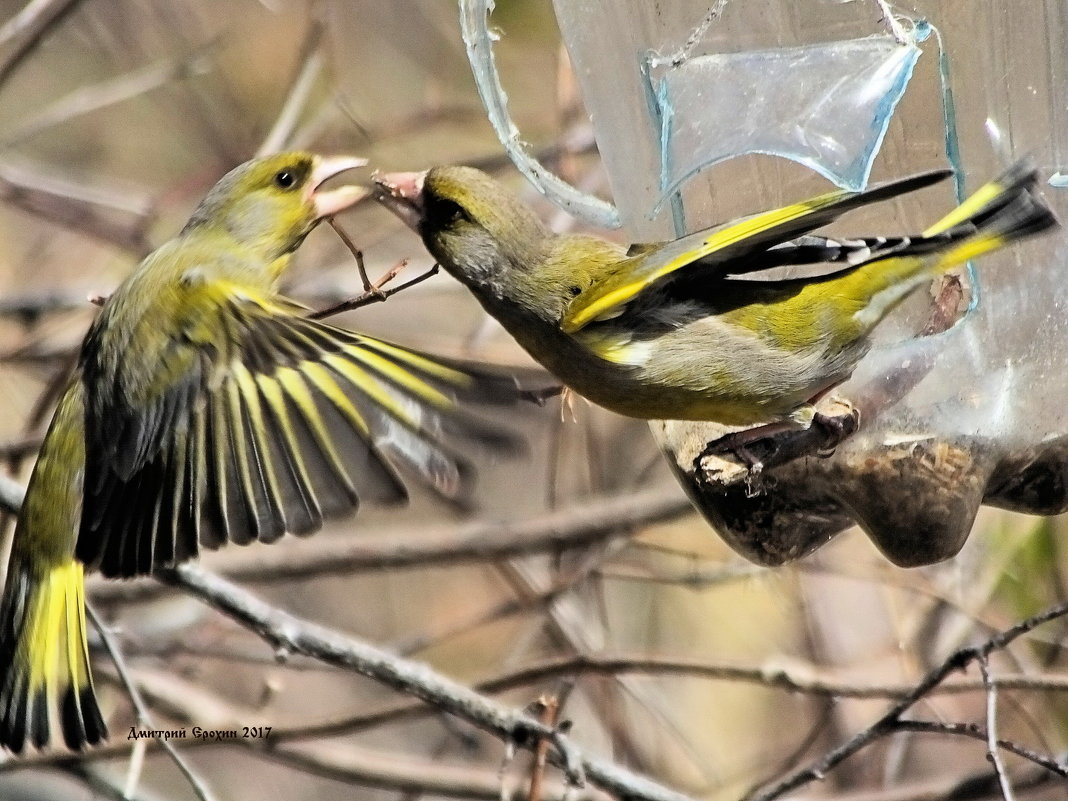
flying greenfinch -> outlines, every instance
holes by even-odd
[[[538,361],[575,392],[617,413],[639,418],[699,420],[749,428],[711,444],[709,450],[731,450],[745,458],[744,444],[782,430],[809,428],[815,421],[834,429],[835,421],[816,413],[815,402],[847,378],[869,348],[872,329],[913,290],[957,265],[1055,225],[1056,219],[1035,192],[1036,172],[1021,162],[981,189],[919,236],[833,240],[809,234],[850,210],[930,185],[951,173],[937,170],[854,193],[838,191],[703,230],[669,242],[621,247],[596,236],[552,233],[527,206],[486,173],[462,166],[441,166],[425,172],[376,176],[376,198],[419,234],[433,258],[474,294],[482,306]],[[776,281],[760,272],[783,265],[822,265],[815,276]]]
[[[363,500],[393,504],[407,498],[398,466],[449,499],[463,502],[471,484],[471,467],[448,443],[476,441],[503,448],[516,444],[510,434],[457,406],[458,401],[507,402],[516,398],[514,383],[506,377],[433,358],[396,345],[310,319],[305,308],[277,294],[278,281],[299,245],[318,222],[343,210],[368,193],[359,187],[321,188],[330,177],[364,164],[364,160],[286,153],[250,161],[232,170],[214,186],[178,235],[147,257],[107,300],[85,339],[75,372],[61,398],[39,454],[15,530],[0,613],[0,743],[15,752],[48,744],[57,723],[67,747],[78,749],[106,738],[106,727],[94,694],[86,632],[83,574],[95,568],[108,577],[131,577],[176,564],[227,543],[272,542],[286,533],[309,534],[327,518],[353,510]]]

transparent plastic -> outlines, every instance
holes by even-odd
[[[649,71],[660,129],[662,202],[698,171],[744,153],[760,153],[790,159],[809,167],[841,187],[855,191],[864,188],[895,108],[908,84],[921,50],[913,43],[900,43],[893,35],[876,35],[865,38],[768,50],[683,57],[650,57]]]
[[[963,193],[995,175],[1011,160],[1029,154],[1043,175],[1047,198],[1063,220],[1068,210],[1068,6],[1061,0],[1039,0],[1022,8],[994,0],[949,5],[930,0],[911,3],[911,19],[895,19],[894,39],[878,34],[883,4],[858,0],[779,0],[760,4],[682,0],[667,7],[638,0],[556,0],[557,16],[583,92],[624,226],[633,241],[653,241],[826,190],[826,183],[781,160],[746,154],[776,153],[846,183],[872,172],[884,179],[946,165],[958,167],[957,185],[929,190],[851,217],[833,229],[846,234],[915,233],[946,212]],[[1068,511],[1068,238],[1060,231],[979,261],[963,278],[959,301],[939,309],[940,289],[917,293],[882,325],[876,346],[838,393],[861,412],[860,429],[829,458],[805,457],[765,471],[759,493],[747,481],[697,482],[692,458],[725,429],[710,423],[658,422],[652,427],[688,492],[726,541],[751,560],[773,565],[804,555],[857,522],[891,560],[906,566],[948,559],[962,546],[983,502],[1036,515]],[[863,135],[845,142],[860,117],[869,121]],[[936,33],[899,44],[902,30]],[[940,314],[946,325],[928,326]],[[665,190],[678,188],[664,204]]]

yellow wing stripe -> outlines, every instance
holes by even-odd
[[[948,270],[955,266],[978,257],[992,251],[1006,246],[1011,240],[1001,233],[975,235],[941,255],[936,264],[936,269],[940,271]]]
[[[837,190],[794,204],[754,215],[710,234],[702,243],[667,261],[657,269],[649,273],[643,273],[635,280],[627,281],[616,288],[598,295],[591,301],[566,314],[560,326],[568,334],[576,331],[614,307],[633,298],[641,289],[667,274],[689,263],[771,228],[793,221],[841,200],[855,193],[842,190]],[[616,275],[627,275],[626,263]],[[639,256],[629,261],[639,261],[643,257]]]
[[[412,417],[410,410],[398,402],[399,398],[391,393],[377,378],[348,360],[332,354],[323,359],[323,363],[334,369],[370,398],[374,402],[385,409],[393,416],[410,427],[419,428],[419,421]]]
[[[30,601],[29,624],[30,637],[26,641],[28,650],[27,659],[29,667],[28,690],[31,696],[44,689],[48,697],[49,708],[54,708],[60,683],[60,666],[66,664],[71,679],[78,687],[88,682],[88,647],[84,633],[86,629],[82,596],[83,569],[81,563],[73,560],[52,567]]]
[[[242,420],[240,391],[236,381],[228,381],[225,385],[226,397],[230,420],[230,441],[235,449],[236,465],[239,472],[239,478],[253,527],[256,528],[257,514],[257,497],[253,483],[252,468],[245,428]],[[255,532],[248,532],[254,536]]]
[[[284,512],[277,473],[270,445],[267,440],[267,422],[264,416],[256,381],[244,363],[233,372],[248,414],[260,459],[261,472],[267,492],[268,502],[272,504],[274,516],[284,518]]]
[[[64,613],[63,606],[65,594],[61,585],[62,577],[55,574],[64,572],[64,566],[50,572],[40,608],[40,617],[35,623],[34,633],[36,638],[32,649],[39,654],[40,661],[31,675],[30,686],[31,692],[44,686],[50,708],[55,706],[55,686],[58,679],[59,653],[59,625]]]
[[[447,409],[453,405],[450,398],[409,371],[399,367],[383,357],[371,351],[365,350],[357,352],[353,349],[347,352],[349,358],[363,362],[370,368],[384,375],[398,385],[408,390],[427,403],[440,409]],[[327,357],[326,361],[334,366],[333,357]]]
[[[322,364],[315,362],[305,362],[300,367],[302,374],[307,379],[328,398],[338,411],[344,415],[366,437],[370,437],[370,427],[363,416]],[[328,356],[323,359],[324,363],[329,363],[333,356]]]
[[[966,221],[977,213],[985,206],[994,200],[1005,191],[1005,187],[996,179],[984,185],[948,214],[923,232],[923,236],[928,237],[942,233]]]
[[[189,466],[192,473],[190,480],[191,508],[194,510],[192,516],[194,531],[191,538],[198,544],[201,540],[201,516],[200,511],[204,506],[204,492],[207,481],[206,458],[207,454],[206,439],[205,410],[203,406],[198,406],[194,411],[194,415],[192,423],[192,446],[191,456],[188,443],[186,459],[194,460]]]
[[[470,375],[415,353],[379,340],[363,337],[361,344],[389,355],[413,367],[456,386],[466,387],[473,383]]]
[[[282,391],[277,381],[260,373],[255,380],[263,396],[273,411],[285,439],[285,448],[291,456],[290,462],[296,471],[296,478],[300,485],[300,491],[302,496],[320,518],[322,511],[319,501],[312,488],[312,482],[301,454],[299,444],[288,413]]]
[[[168,472],[173,472],[173,482],[171,494],[171,515],[168,530],[176,541],[178,534],[182,509],[187,503],[184,499],[186,491],[187,467],[186,461],[187,457],[189,437],[192,435],[192,421],[190,427],[183,432],[179,432],[175,438],[175,446],[173,451],[165,456]],[[175,542],[171,548],[177,547]]]
[[[216,488],[219,509],[227,539],[231,528],[230,515],[227,500],[230,494],[228,485],[229,477],[226,467],[227,455],[224,449],[228,447],[224,433],[226,429],[224,416],[225,411],[221,402],[210,403],[212,418],[212,446],[214,461]]]
[[[80,688],[93,683],[88,669],[89,659],[84,593],[83,565],[76,561],[71,564],[70,575],[64,583],[66,595],[66,632],[67,667],[75,687]],[[80,698],[76,692],[75,699]]]
[[[301,373],[296,368],[282,367],[276,371],[275,378],[287,395],[297,406],[317,440],[322,453],[329,461],[336,475],[352,495],[356,495],[356,490],[337,452]]]

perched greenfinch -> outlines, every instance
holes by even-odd
[[[947,171],[929,172],[855,193],[836,191],[669,241],[624,248],[592,235],[553,235],[530,209],[487,174],[464,166],[441,166],[425,172],[375,176],[377,198],[419,234],[433,258],[471,291],[482,305],[533,357],[575,392],[617,413],[640,418],[699,420],[749,428],[711,444],[744,456],[744,444],[782,430],[807,428],[815,421],[833,429],[833,421],[816,413],[815,402],[849,376],[869,347],[871,330],[914,289],[961,263],[1057,224],[1035,190],[1035,170],[1019,163],[918,236],[833,240],[808,234],[849,210],[927,186],[949,175]],[[821,265],[816,276],[777,281],[755,273],[786,265]]]
[[[320,220],[338,213],[368,193],[359,187],[321,188],[326,179],[363,164],[363,160],[287,153],[247,162],[231,171],[212,189],[177,236],[147,257],[107,300],[84,341],[75,373],[63,394],[39,454],[15,530],[0,613],[0,743],[15,752],[48,744],[57,722],[67,746],[76,749],[106,738],[106,727],[94,695],[86,633],[83,573],[97,568],[107,577],[132,577],[194,557],[202,547],[275,541],[284,533],[307,534],[365,500],[390,503],[406,499],[398,465],[448,499],[463,501],[471,483],[471,466],[448,446],[451,438],[505,447],[516,443],[508,432],[456,406],[462,399],[496,404],[516,399],[515,383],[505,377],[438,360],[396,345],[309,319],[305,308],[277,294],[278,281],[299,245]]]

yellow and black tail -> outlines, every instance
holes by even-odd
[[[38,457],[14,533],[0,613],[0,746],[20,753],[28,742],[39,748],[49,744],[57,724],[68,747],[76,750],[101,741],[107,732],[94,695],[88,653],[84,593],[84,566],[74,558],[74,543],[81,506],[84,442],[80,423],[84,415],[82,380],[75,376],[62,397]]]
[[[852,285],[863,308],[857,314],[857,321],[865,328],[870,328],[911,291],[934,276],[952,269],[970,260],[1056,226],[1058,222],[1054,214],[1034,190],[1038,174],[1029,163],[1022,161],[1014,165],[1002,175],[983,186],[947,215],[916,237],[899,239],[896,247],[890,246],[883,250],[875,249],[854,267],[853,275],[840,280],[837,287],[845,292]]]
[[[82,564],[74,560],[49,567],[42,575],[33,564],[16,559],[10,565],[3,601],[0,607],[0,744],[18,754],[28,741],[39,749],[49,744],[53,727],[58,722],[66,745],[73,750],[101,742],[108,734],[96,701],[89,665]]]

